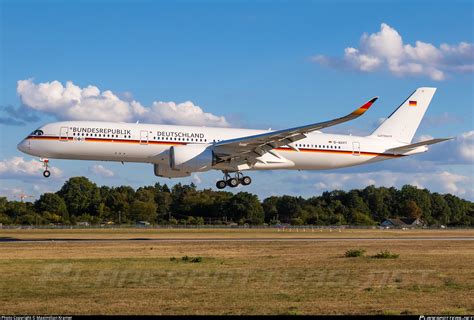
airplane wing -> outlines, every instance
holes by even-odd
[[[286,146],[298,151],[297,147],[290,145],[294,142],[305,138],[307,133],[325,128],[349,121],[359,117],[367,111],[379,97],[374,97],[353,112],[345,116],[333,120],[297,127],[249,136],[221,141],[215,144],[214,152],[220,161],[224,161],[244,156],[259,157],[275,148]]]
[[[395,154],[405,154],[414,150],[420,147],[423,147],[441,142],[453,139],[454,138],[436,138],[438,139],[433,139],[420,142],[407,145],[389,149],[385,151],[388,152]]]

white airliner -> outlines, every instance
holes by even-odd
[[[437,88],[417,88],[370,136],[361,136],[330,134],[322,133],[318,130],[355,119],[365,113],[378,98],[375,97],[350,114],[336,119],[283,130],[252,130],[246,129],[131,123],[124,123],[89,121],[74,121],[58,122],[47,124],[34,131],[18,144],[18,149],[27,154],[40,157],[45,169],[43,175],[49,178],[50,172],[48,168],[49,158],[149,163],[154,165],[155,176],[172,178],[189,176],[192,172],[202,172],[212,170],[221,170],[225,176],[215,184],[221,190],[227,186],[249,185],[252,179],[242,173],[251,170],[272,170],[276,169],[299,170],[316,170],[340,168],[407,156],[427,151],[427,146],[449,139],[434,139],[416,143],[411,142]]]

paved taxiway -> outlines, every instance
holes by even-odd
[[[276,241],[281,242],[325,242],[329,241],[333,242],[342,241],[352,242],[365,241],[474,241],[474,237],[391,237],[379,238],[375,237],[353,238],[327,238],[323,237],[313,238],[241,238],[145,238],[113,239],[108,238],[104,239],[99,238],[95,239],[71,238],[49,238],[25,239],[10,237],[0,237],[0,243],[8,243],[15,242],[30,243],[53,242],[122,242],[135,241],[158,242],[272,242]]]

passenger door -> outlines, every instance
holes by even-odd
[[[358,142],[354,142],[352,143],[353,147],[352,154],[355,156],[360,156],[360,143]]]
[[[67,127],[60,127],[60,131],[59,138],[60,141],[64,141],[64,142],[68,141],[68,132],[69,128]]]
[[[148,143],[149,138],[148,137],[148,131],[146,130],[141,130],[140,133],[140,144],[145,145],[149,144]]]

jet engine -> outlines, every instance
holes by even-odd
[[[172,146],[170,149],[170,165],[171,169],[189,172],[207,171],[210,170],[213,164],[213,153],[211,147],[203,145],[184,145],[180,146]]]
[[[156,176],[170,178],[175,178],[186,177],[190,176],[191,173],[183,170],[174,170],[167,165],[165,164],[156,164],[155,162],[154,167],[154,172]]]

